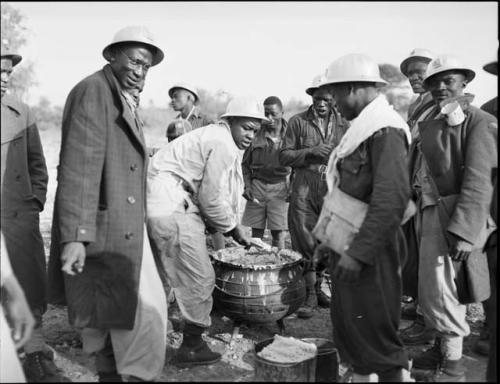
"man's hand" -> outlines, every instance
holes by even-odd
[[[470,255],[472,251],[472,244],[455,235],[451,233],[448,233],[449,243],[448,255],[450,256],[452,260],[459,262],[462,261],[466,261]]]
[[[252,192],[251,187],[245,187],[244,191],[242,195],[245,199],[249,201],[253,201],[254,199],[253,193]]]
[[[345,253],[343,253],[334,271],[334,278],[342,282],[348,283],[352,283],[358,280],[362,268],[362,264],[350,256]]]
[[[245,249],[249,249],[251,246],[250,238],[247,237],[241,225],[237,225],[234,229],[223,235],[227,236],[231,236],[234,240],[240,244],[245,246]]]
[[[23,291],[15,276],[11,274],[5,281],[3,287],[7,293],[8,298],[5,305],[6,313],[8,319],[13,330],[13,340],[16,348],[22,347],[31,337],[33,329],[35,325],[35,321],[31,312]],[[1,256],[6,257],[6,254]]]
[[[61,259],[63,264],[61,270],[69,275],[74,276],[75,272],[80,273],[82,272],[85,264],[85,260],[86,256],[84,244],[81,242],[69,242],[64,245],[64,247],[61,255]]]
[[[317,269],[318,264],[322,263],[324,260],[328,258],[331,253],[331,249],[327,247],[327,246],[323,244],[320,244],[315,247],[312,260],[312,263],[314,270],[318,270]]]
[[[314,148],[314,154],[316,154],[318,156],[325,158],[329,157],[333,149],[333,145],[331,144],[321,144],[315,147]]]

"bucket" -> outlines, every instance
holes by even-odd
[[[303,338],[300,340],[310,343],[314,343],[317,347],[316,365],[315,374],[315,382],[337,382],[338,379],[339,367],[337,350],[335,348],[335,344],[330,340],[322,338]]]
[[[261,358],[258,354],[262,349],[273,342],[275,338],[270,338],[256,344],[254,349],[255,357],[255,381],[270,382],[315,382],[316,364],[316,358],[312,358],[298,363],[282,363],[274,362]]]

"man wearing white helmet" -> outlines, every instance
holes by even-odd
[[[169,124],[166,134],[169,142],[183,134],[195,129],[211,124],[213,121],[209,119],[200,111],[198,105],[200,100],[195,88],[191,85],[184,83],[179,83],[170,88],[168,93],[171,100],[171,105],[174,111],[179,112],[179,113],[175,120]]]
[[[326,90],[319,87],[322,75],[318,75],[313,80],[311,86],[306,89],[306,93],[312,97],[313,104],[305,111],[290,118],[288,127],[284,137],[279,155],[279,160],[282,166],[288,166],[292,168],[291,191],[288,213],[288,226],[293,249],[301,253],[305,259],[304,277],[306,282],[306,298],[303,306],[299,308],[297,314],[299,318],[309,318],[313,316],[315,308],[319,306],[328,308],[330,303],[328,296],[321,290],[322,275],[326,267],[322,262],[317,267],[311,263],[316,243],[311,233],[320,213],[324,196],[327,190],[324,176],[329,155],[338,144],[348,125],[346,121],[335,108],[332,94]]]
[[[410,381],[408,356],[398,334],[401,297],[401,261],[404,257],[405,241],[400,227],[410,195],[406,157],[411,137],[407,124],[379,92],[377,88],[388,83],[380,77],[378,65],[368,56],[361,54],[350,54],[333,61],[328,68],[321,87],[333,94],[339,111],[351,124],[330,157],[327,170],[328,194],[325,198],[322,214],[313,232],[322,243],[321,248],[338,249],[330,252],[330,273],[334,284],[331,307],[334,340],[342,360],[353,366],[353,382],[372,380],[389,381]],[[353,199],[363,202],[367,205],[366,215],[351,242],[346,244],[341,251],[329,241],[334,233],[326,231],[324,236],[319,235],[324,227],[337,232],[340,228],[327,227],[332,216],[325,215],[326,210],[334,207],[339,199],[330,199],[335,189],[339,189]],[[350,211],[349,220],[357,220],[358,213]],[[334,209],[350,209],[343,205]]]
[[[49,266],[50,299],[53,303],[67,304],[70,323],[82,331],[83,350],[96,356],[96,365],[99,381],[121,381],[123,375],[130,380],[153,380],[159,376],[164,366],[166,343],[167,306],[162,284],[148,240],[145,222],[147,154],[141,120],[137,114],[138,94],[142,88],[149,69],[162,61],[164,54],[145,27],[129,26],[117,32],[112,42],[103,49],[103,56],[109,63],[102,69],[80,81],[71,91],[66,101],[62,123],[62,138],[52,230],[51,252]]]
[[[250,247],[250,242],[239,223],[238,210],[243,187],[243,179],[241,167],[242,151],[250,146],[263,121],[267,121],[260,103],[252,97],[241,97],[233,99],[228,105],[226,112],[217,123],[196,129],[181,136],[161,149],[153,156],[149,170],[147,188],[148,228],[155,252],[161,260],[162,267],[172,288],[185,323],[182,343],[173,362],[179,367],[212,364],[220,360],[221,355],[211,351],[200,335],[211,325],[212,294],[215,284],[215,275],[209,256],[205,239],[205,227],[231,237],[241,244]]]
[[[410,164],[410,181],[417,203],[416,228],[419,246],[419,275],[426,278],[419,280],[418,295],[426,325],[435,329],[438,335],[433,347],[414,358],[414,368],[436,370],[434,381],[465,381],[465,368],[462,362],[463,338],[471,333],[466,318],[466,303],[484,301],[490,294],[487,262],[483,250],[484,242],[493,228],[488,218],[493,189],[491,178],[493,169],[497,166],[497,123],[495,117],[471,105],[473,95],[464,94],[464,89],[475,76],[474,71],[462,64],[458,58],[450,55],[440,55],[431,61],[427,69],[424,86],[433,96],[435,106],[428,119],[418,124],[417,153]]]
[[[402,311],[402,316],[415,321],[401,332],[401,339],[407,345],[412,345],[421,344],[434,341],[435,337],[435,331],[425,326],[424,318],[418,306],[418,244],[416,240],[414,218],[412,218],[403,227],[407,241],[408,249],[408,257],[405,263],[402,271],[403,287],[403,294],[411,297],[415,300],[409,304],[403,306]],[[407,121],[412,133],[412,137],[416,137],[418,133],[417,124],[425,119],[433,108],[435,104],[431,94],[423,86],[423,82],[429,62],[434,58],[434,54],[427,49],[415,48],[408,57],[403,60],[400,65],[400,70],[408,79],[414,93],[418,96],[414,102],[409,106]],[[415,142],[412,142],[409,151],[409,159],[415,151],[414,146]]]

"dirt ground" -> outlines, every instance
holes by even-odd
[[[166,363],[159,381],[170,382],[240,382],[255,381],[255,367],[254,346],[257,342],[273,337],[279,331],[276,323],[259,325],[253,324],[242,324],[238,333],[230,344],[234,329],[233,321],[212,311],[212,326],[207,334],[203,336],[213,350],[222,353],[222,361],[210,366],[203,366],[187,369],[179,369],[171,364],[171,360],[182,341],[181,322],[177,312],[168,311],[174,329],[167,335],[168,341]],[[98,381],[93,359],[83,354],[80,336],[68,323],[66,308],[50,306],[44,317],[44,333],[48,344],[54,351],[55,363],[62,372],[60,381],[70,382],[91,382]],[[284,319],[285,335],[297,338],[314,338],[333,339],[329,309],[319,308],[311,319],[301,320],[294,314]],[[472,382],[485,381],[486,358],[473,352],[471,347],[479,334],[480,327],[484,318],[481,305],[471,305],[468,309],[468,318],[472,332],[465,340],[464,351],[465,362],[468,369],[467,381]],[[340,364],[338,370],[338,381],[347,382],[350,376],[348,368]],[[417,371],[412,374],[419,381],[428,381],[429,372]],[[50,240],[47,222],[43,231],[47,254]],[[411,348],[410,352],[417,352],[426,348],[425,346]],[[411,322],[402,319],[401,328],[407,327]],[[323,289],[328,292],[328,286],[324,284]],[[265,236],[264,241],[270,242],[269,238]]]

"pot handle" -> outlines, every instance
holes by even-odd
[[[244,296],[236,295],[228,292],[221,288],[216,285],[215,284],[215,289],[216,289],[229,296],[238,298],[249,299],[254,298],[258,298],[266,296],[274,295],[279,294],[284,292],[286,288],[283,288],[277,291],[270,293],[262,295]]]

